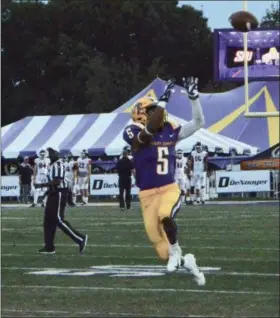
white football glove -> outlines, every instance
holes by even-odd
[[[195,100],[199,97],[198,88],[198,78],[190,77],[186,79],[184,78],[182,79],[183,83],[183,85],[185,88],[189,97],[191,100]]]

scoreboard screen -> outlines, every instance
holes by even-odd
[[[280,33],[279,29],[258,29],[254,31],[250,31],[248,34],[247,48],[248,46],[247,54],[245,54],[243,46],[243,33],[235,31],[232,29],[216,29],[214,32],[214,45],[215,53],[214,51],[215,60],[214,58],[215,80],[218,81],[244,81],[244,62],[246,58],[248,62],[248,74],[249,80],[262,81],[279,81],[279,75],[280,37]]]

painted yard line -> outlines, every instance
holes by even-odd
[[[207,277],[208,275],[227,276],[241,276],[262,277],[279,277],[279,273],[268,273],[248,272],[239,272],[233,271],[235,272],[221,271],[214,272],[210,271],[212,272],[207,272]],[[53,268],[42,268],[22,267],[2,267],[3,270],[14,271],[22,270],[33,271],[42,271],[53,270]],[[157,265],[153,266],[154,265],[147,266],[149,265],[136,265],[136,267],[145,267],[145,266],[150,268],[152,267],[156,270],[157,269],[163,271],[165,271],[165,266]],[[84,269],[91,269],[89,268],[55,268],[55,270],[76,271],[80,271]],[[123,265],[124,268],[131,265]],[[96,267],[103,267],[101,266],[93,266]],[[203,267],[201,267],[201,270],[203,270]]]
[[[5,285],[1,285],[1,288],[14,288],[19,290],[22,289],[41,289],[39,290],[48,289],[65,290],[65,288],[68,292],[71,290],[103,291],[130,292],[153,292],[157,293],[159,292],[176,293],[180,292],[185,293],[201,293],[224,294],[232,294],[237,295],[235,294],[248,295],[278,295],[278,293],[271,292],[257,291],[223,290],[217,290],[195,289],[181,289],[165,288],[167,289],[159,288],[134,288],[112,287],[104,287],[82,286],[69,286],[47,285],[44,286],[40,285],[7,285],[3,284]]]
[[[222,233],[221,235],[197,236],[198,237],[192,236],[193,235],[188,236],[188,241],[197,241],[206,242],[204,241],[210,242],[214,240],[215,241],[219,240],[225,237],[222,237]],[[230,237],[230,241],[248,240],[248,241],[252,238],[248,236],[232,236]],[[254,242],[271,242],[271,240],[277,240],[278,238],[276,234],[275,237],[271,238],[254,238]],[[25,238],[38,237],[36,236],[41,233],[38,232],[31,232],[33,233],[27,232],[22,231],[24,232],[19,231],[19,233],[25,234]],[[120,235],[114,235],[110,237],[113,239],[123,239],[123,235],[119,234]],[[130,231],[132,233],[137,231]],[[100,233],[103,234],[102,230]],[[142,232],[144,235],[144,230]],[[88,231],[89,233],[93,231]],[[96,232],[98,231],[94,231],[92,232]],[[106,233],[106,231],[103,232]],[[223,234],[226,235],[226,234],[227,233]],[[96,237],[98,237],[97,234]],[[110,244],[109,242],[108,245]]]
[[[2,227],[1,231],[4,232],[15,232],[26,233],[30,233],[30,231],[37,231],[41,233],[43,231],[43,227],[41,226],[36,226],[34,227],[24,227],[24,231],[21,227],[16,228],[8,227],[4,228]],[[81,232],[105,232],[107,233],[108,231],[112,232],[127,233],[127,230],[116,228],[117,229],[112,228],[108,229],[107,227],[105,228],[100,228],[96,229],[88,228],[82,228],[78,230]],[[207,231],[207,235],[213,237],[213,234],[225,234],[228,235],[229,233],[233,233],[240,236],[240,234],[235,231],[231,230],[223,230],[217,229],[211,232],[211,228],[210,231]],[[129,232],[136,232],[145,233],[144,229],[130,229]],[[275,233],[272,233],[278,236],[279,235],[279,231],[278,227],[274,227]],[[250,235],[252,235],[252,233],[260,233],[259,230],[255,229],[254,231],[250,231]],[[195,231],[196,234],[205,234],[205,231]],[[188,230],[188,237],[192,236]],[[180,226],[180,223],[178,222],[177,226]],[[271,231],[274,229],[270,229],[270,233],[271,235]],[[220,236],[216,235],[215,237],[219,237]],[[269,240],[267,237],[265,238]]]
[[[258,250],[275,251],[279,251],[279,248],[261,247],[241,247],[239,246],[235,247],[231,246],[191,246],[192,249],[213,249],[240,250]],[[93,247],[104,248],[102,247],[111,248],[152,248],[152,246],[148,245],[135,245],[115,244],[87,244],[87,246]],[[41,246],[41,244],[40,243],[36,244],[22,243],[16,244],[18,243],[2,243],[1,246]],[[56,244],[56,246],[69,247],[78,246],[75,244]],[[188,248],[189,250],[190,246],[188,245],[181,245],[182,248]]]
[[[275,262],[279,263],[279,259],[272,259],[248,258],[237,258],[217,257],[197,257],[197,259],[202,260],[226,261],[231,262],[263,262],[261,263],[268,262]],[[125,260],[133,259],[137,259],[141,260],[146,259],[156,260],[157,258],[154,256],[131,256],[133,255],[125,256],[115,255],[109,254],[111,255],[98,256],[98,259],[127,259]],[[43,257],[39,254],[35,253],[30,254],[24,253],[23,254],[17,253],[13,253],[3,254],[2,252],[1,257],[29,257],[27,258],[34,257],[38,258]],[[61,254],[57,253],[55,257],[64,258],[74,257],[76,258],[80,256],[77,254]],[[94,260],[96,259],[95,255],[88,255],[84,254],[80,257],[85,258],[90,258]]]
[[[7,313],[11,312],[18,313],[35,313],[40,314],[38,313],[47,314],[66,314],[78,316],[78,315],[105,316],[115,316],[142,317],[159,317],[159,315],[134,313],[126,312],[107,312],[85,311],[79,311],[75,312],[71,311],[49,310],[27,310],[9,309],[1,308],[2,312],[7,312]],[[193,315],[189,313],[185,313],[184,315],[173,315],[171,316],[175,318],[179,317],[198,318],[210,318],[214,317],[219,318],[224,318],[229,316],[221,316],[214,314],[210,316],[200,315]],[[244,316],[238,315],[239,318],[262,318],[265,316]],[[270,314],[269,318],[275,318],[280,316],[271,316]]]

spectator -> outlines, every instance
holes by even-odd
[[[31,183],[33,172],[33,170],[30,164],[29,163],[29,157],[24,157],[24,160],[22,164],[20,165],[19,170],[19,181],[21,188],[23,199],[23,203],[28,204],[28,196],[30,192],[31,188]]]
[[[127,150],[122,153],[122,157],[117,163],[116,167],[119,177],[119,199],[120,209],[123,211],[125,207],[124,200],[124,192],[126,192],[125,196],[126,206],[126,207],[129,211],[131,208],[131,190],[132,182],[131,177],[133,169],[133,165],[132,160],[129,159]]]

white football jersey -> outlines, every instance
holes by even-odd
[[[207,156],[207,152],[205,151],[198,152],[195,150],[193,151],[192,151],[191,155],[193,163],[193,174],[202,173],[204,170],[204,165],[205,159]]]
[[[78,176],[81,177],[87,177],[89,175],[88,170],[88,169],[91,164],[91,159],[86,157],[84,158],[79,157],[77,161],[78,169]]]
[[[65,178],[69,181],[71,181],[72,180],[74,176],[74,170],[73,172],[74,165],[77,163],[73,160],[69,160],[71,161],[65,163]]]
[[[187,164],[187,158],[183,157],[181,158],[176,158],[176,162],[175,173],[176,176],[184,176],[185,174],[185,168]]]
[[[36,170],[36,174],[39,175],[47,175],[49,166],[50,166],[50,159],[48,158],[40,159],[42,158],[36,158],[34,162],[35,164]]]

